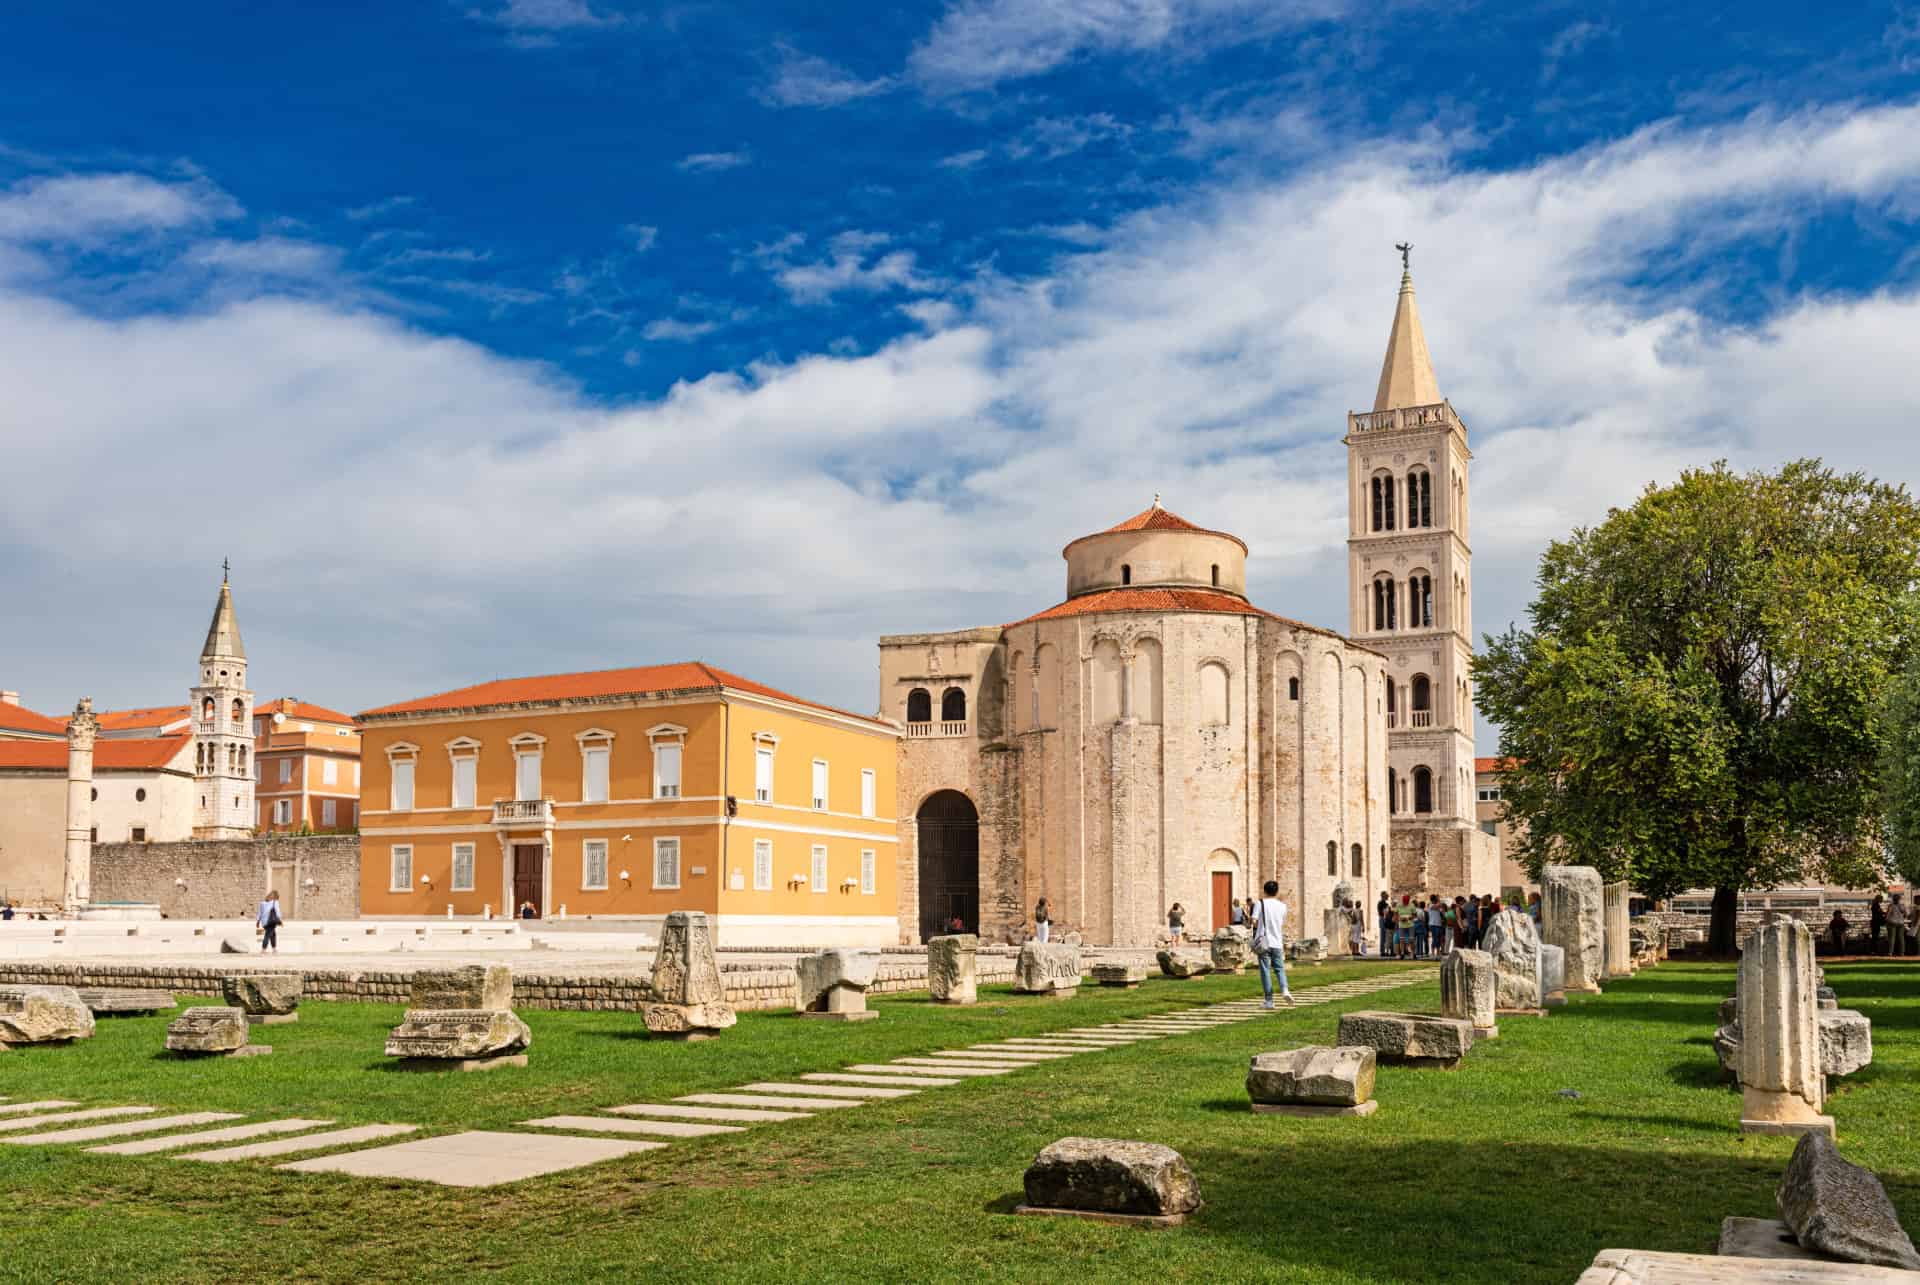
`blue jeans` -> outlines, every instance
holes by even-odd
[[[1415,924],[1413,928],[1414,936],[1414,953],[1416,957],[1424,957],[1428,952],[1428,932],[1426,924],[1422,921]]]
[[[1278,977],[1280,990],[1283,994],[1290,993],[1284,966],[1283,951],[1277,948],[1261,948],[1256,951],[1264,1002],[1271,1004],[1274,997],[1274,976]]]

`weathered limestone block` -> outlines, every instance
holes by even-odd
[[[1166,1220],[1180,1220],[1201,1206],[1200,1188],[1188,1164],[1176,1151],[1162,1145],[1145,1142],[1068,1137],[1044,1147],[1024,1176],[1026,1207],[1033,1210],[1054,1210]]]
[[[1776,1193],[1779,1210],[1802,1247],[1848,1262],[1920,1271],[1920,1255],[1902,1226],[1881,1181],[1871,1172],[1841,1158],[1830,1135],[1811,1131],[1799,1139]]]
[[[1468,1020],[1474,1026],[1476,1038],[1491,1038],[1496,1032],[1495,1018],[1497,979],[1493,958],[1488,952],[1474,949],[1458,949],[1450,952],[1443,958],[1440,971],[1441,1006],[1443,1016]]]
[[[409,1008],[420,1010],[511,1010],[513,997],[512,971],[507,965],[469,965],[457,968],[420,970],[412,976]]]
[[[974,1004],[977,1000],[977,935],[965,934],[932,937],[927,943],[929,986],[933,1002],[945,1004]]]
[[[1071,996],[1083,980],[1078,947],[1065,944],[1046,944],[1030,941],[1023,945],[1016,962],[1014,988],[1017,993]]]
[[[1138,988],[1148,976],[1146,966],[1137,963],[1123,962],[1094,964],[1091,969],[1091,974],[1096,983],[1104,987],[1125,988],[1129,989]]]
[[[1598,871],[1590,867],[1549,865],[1542,870],[1542,938],[1546,943],[1559,946],[1565,951],[1565,990],[1597,993],[1604,973],[1604,924],[1603,885]]]
[[[1735,995],[1728,997],[1721,1002],[1718,1011],[1718,1020],[1723,1025],[1729,1023],[1736,1022],[1738,1017],[1738,999]]]
[[[1239,973],[1253,961],[1250,932],[1242,926],[1228,925],[1217,930],[1210,942],[1210,955],[1213,971],[1225,973]]]
[[[1543,942],[1540,947],[1541,959],[1541,982],[1542,1004],[1564,1003],[1566,985],[1565,964],[1566,956],[1564,948]]]
[[[278,1023],[291,1022],[297,1019],[297,1007],[304,991],[304,976],[297,973],[275,973],[271,974],[233,975],[222,977],[222,994],[229,1006],[241,1008],[253,1023]]]
[[[697,1005],[679,1005],[648,1003],[642,1006],[643,1021],[649,1031],[658,1035],[690,1039],[705,1039],[737,1024],[737,1016],[732,1006],[724,1003]]]
[[[1188,955],[1177,954],[1168,950],[1160,950],[1156,956],[1162,973],[1169,978],[1184,979],[1203,975],[1213,972],[1211,961]]]
[[[0,986],[0,1046],[22,1044],[55,1043],[91,1037],[96,1029],[93,1014],[72,986]]]
[[[177,1007],[175,997],[168,991],[126,987],[80,987],[75,990],[81,1000],[95,1016],[118,1014],[148,1014]]]
[[[724,1004],[725,992],[718,967],[706,912],[674,911],[666,916],[652,974],[652,987],[657,1003],[687,1006]]]
[[[401,1024],[390,1033],[384,1049],[388,1056],[417,1059],[462,1060],[494,1057],[519,1053],[531,1045],[531,1032],[524,1022],[510,1011],[496,1008],[476,1009],[408,1010]]]
[[[865,994],[876,978],[880,960],[879,953],[840,948],[827,950],[796,960],[796,1007],[804,1013],[832,1015],[847,1020],[857,1020],[856,1015],[878,1016],[866,1008]]]
[[[1817,1011],[1821,1069],[1823,1074],[1830,1076],[1844,1076],[1869,1065],[1872,1058],[1871,1023],[1865,1015],[1855,1010],[1834,1009]]]
[[[1630,940],[1629,891],[1626,881],[1603,884],[1603,964],[1606,978],[1618,978],[1630,976],[1633,971],[1632,949]]]
[[[1466,1020],[1407,1013],[1364,1011],[1341,1015],[1337,1038],[1338,1045],[1372,1048],[1380,1062],[1451,1069],[1457,1067],[1472,1046],[1474,1037],[1471,1023]]]
[[[230,1053],[247,1045],[249,1037],[245,1011],[236,1007],[202,1006],[189,1008],[169,1024],[165,1039],[165,1047],[169,1052],[197,1054]]]
[[[1328,958],[1327,942],[1319,938],[1304,938],[1295,940],[1287,944],[1286,957],[1291,962],[1318,963],[1323,962]]]
[[[1716,1030],[1713,1043],[1723,1079],[1730,1082],[1737,1082],[1740,1055],[1741,1033],[1738,1021],[1734,1020],[1723,1024]]]
[[[1499,911],[1490,922],[1482,940],[1483,949],[1491,958],[1495,972],[1495,1005],[1497,1010],[1533,1010],[1543,1006],[1540,943],[1538,932],[1529,914],[1509,908]]]
[[[1741,1034],[1739,1077],[1743,1090],[1743,1132],[1801,1132],[1811,1128],[1832,1132],[1832,1119],[1819,1113],[1825,1097],[1813,977],[1814,938],[1807,926],[1788,917],[1760,926],[1745,942],[1740,963],[1738,1009]]]
[[[1370,1114],[1376,1106],[1371,1097],[1376,1073],[1376,1051],[1370,1047],[1310,1047],[1260,1054],[1253,1056],[1245,1084],[1256,1113],[1307,1114]]]

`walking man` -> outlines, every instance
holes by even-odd
[[[1263,1010],[1274,1009],[1274,977],[1277,973],[1281,993],[1287,1004],[1292,1007],[1295,1002],[1290,991],[1284,966],[1284,946],[1283,927],[1287,912],[1286,904],[1278,899],[1279,883],[1271,879],[1263,885],[1263,898],[1255,907],[1252,945],[1259,966],[1263,995]]]

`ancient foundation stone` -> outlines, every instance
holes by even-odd
[[[1320,938],[1302,938],[1287,944],[1286,956],[1289,961],[1308,963],[1322,963],[1328,958],[1327,942]]]
[[[1730,1082],[1737,1082],[1738,1078],[1741,1036],[1740,1028],[1737,1019],[1717,1027],[1713,1043],[1723,1079]]]
[[[737,1023],[737,1015],[732,1006],[726,1004],[696,1005],[649,1004],[642,1005],[643,1021],[649,1032],[666,1037],[690,1039],[709,1038]]]
[[[1096,964],[1091,967],[1091,974],[1095,982],[1104,987],[1125,988],[1131,989],[1139,987],[1147,977],[1147,969],[1143,964],[1121,962]]]
[[[1467,1020],[1416,1014],[1364,1011],[1341,1015],[1337,1038],[1338,1045],[1372,1048],[1379,1062],[1450,1069],[1457,1067],[1473,1045],[1473,1027]]]
[[[1255,1055],[1252,1059],[1245,1084],[1254,1109],[1287,1107],[1311,1108],[1313,1114],[1362,1114],[1360,1107],[1373,1108],[1371,1097],[1376,1073],[1376,1051],[1371,1047],[1310,1047]]]
[[[1561,947],[1543,942],[1540,947],[1541,957],[1541,1001],[1543,1006],[1565,1002],[1565,951]]]
[[[1251,936],[1245,926],[1227,925],[1216,931],[1210,942],[1210,956],[1213,970],[1217,972],[1239,974],[1252,960]]]
[[[76,992],[81,1000],[95,1016],[122,1014],[148,1014],[175,1008],[177,1004],[172,994],[164,990],[124,987],[78,987]]]
[[[1800,1132],[1810,1128],[1832,1131],[1832,1120],[1819,1112],[1825,1100],[1813,976],[1814,938],[1806,925],[1789,918],[1762,925],[1746,940],[1741,958],[1738,989],[1740,1037],[1739,1078],[1743,1091],[1743,1132]]]
[[[849,1020],[876,1017],[865,1005],[866,992],[876,979],[880,960],[879,953],[839,948],[824,951],[796,960],[797,1009],[807,1014]]]
[[[297,1017],[296,1011],[304,989],[304,977],[297,973],[275,973],[269,974],[229,975],[221,978],[222,994],[228,1005],[242,1009],[251,1021],[266,1020],[291,1021]]]
[[[407,1012],[401,1024],[391,1032],[384,1048],[388,1056],[412,1059],[455,1060],[480,1059],[519,1053],[530,1046],[531,1034],[525,1023],[512,1012],[501,1009],[452,1009],[434,1010],[414,1009]]]
[[[413,975],[409,1008],[424,1010],[508,1010],[512,1008],[513,986],[511,968],[505,965],[471,965],[457,968],[422,970]]]
[[[93,1014],[74,988],[65,986],[0,986],[0,1046],[63,1042],[91,1037],[96,1029]]]
[[[1495,971],[1495,1005],[1497,1010],[1531,1010],[1543,1006],[1543,996],[1539,935],[1531,917],[1522,911],[1504,909],[1494,916],[1482,938],[1482,948],[1491,958]]]
[[[929,988],[934,1002],[945,1004],[974,1004],[977,1000],[977,935],[965,934],[932,937],[927,943]]]
[[[1468,1020],[1475,1029],[1476,1038],[1488,1038],[1495,1028],[1497,978],[1493,958],[1488,952],[1472,949],[1458,949],[1450,952],[1443,958],[1440,971],[1441,1003],[1443,1016]]]
[[[1559,946],[1565,951],[1565,990],[1598,992],[1604,972],[1604,924],[1603,885],[1598,871],[1590,867],[1549,865],[1542,870],[1542,938],[1546,943]]]
[[[1079,948],[1063,944],[1046,944],[1030,941],[1023,945],[1016,963],[1014,989],[1019,994],[1073,994],[1082,981]]]
[[[1821,1070],[1827,1076],[1843,1076],[1868,1066],[1872,1058],[1871,1023],[1865,1015],[1855,1010],[1836,1009],[1822,1010],[1817,1011]]]
[[[1200,976],[1212,972],[1211,961],[1190,955],[1177,954],[1168,950],[1160,950],[1157,954],[1158,964],[1163,974],[1169,978],[1182,979]]]
[[[705,913],[678,911],[667,914],[655,959],[652,981],[656,1001],[643,1006],[643,1017],[649,1032],[677,1038],[698,1038],[735,1025],[735,1011],[727,1004],[713,945],[709,922]]]
[[[1189,1165],[1178,1152],[1156,1143],[1071,1137],[1060,1139],[1043,1149],[1024,1175],[1026,1208],[1139,1218],[1179,1219],[1201,1207],[1200,1188]]]
[[[1799,1139],[1776,1193],[1779,1210],[1802,1247],[1848,1262],[1920,1271],[1920,1255],[1903,1227],[1881,1182],[1872,1172],[1843,1160],[1829,1134],[1811,1131]]]
[[[189,1054],[222,1054],[231,1053],[246,1046],[249,1038],[245,1011],[236,1007],[201,1006],[188,1008],[168,1026],[164,1046],[169,1052]]]
[[[1631,975],[1633,970],[1629,909],[1629,888],[1625,881],[1604,884],[1603,889],[1603,960],[1606,978],[1623,978]]]

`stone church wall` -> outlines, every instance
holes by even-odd
[[[1492,894],[1501,895],[1500,864],[1497,840],[1476,828],[1405,823],[1393,829],[1391,847],[1393,876],[1390,890],[1396,895],[1403,892],[1437,893],[1443,896]]]
[[[285,919],[352,919],[359,916],[360,839],[355,834],[235,840],[210,840],[167,843],[109,843],[94,845],[91,896],[95,902],[121,901],[158,904],[164,916],[175,919],[251,918],[270,883],[281,889]]]

